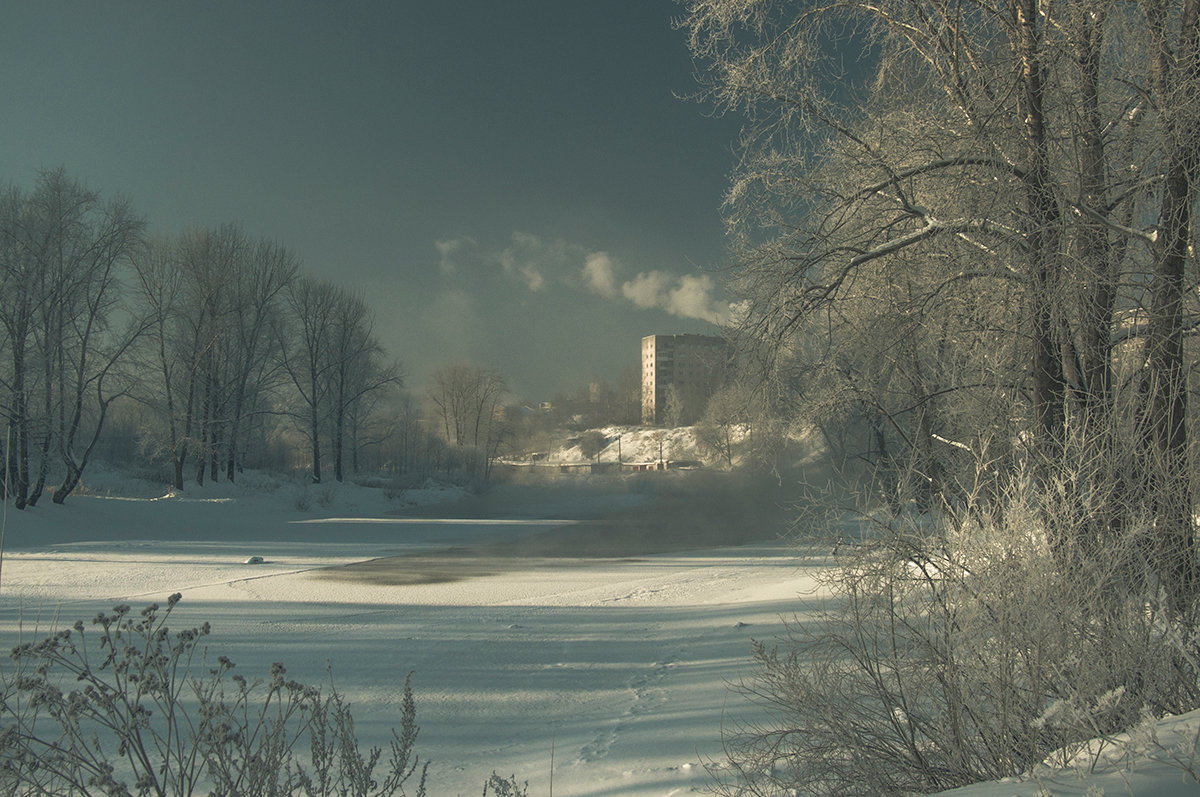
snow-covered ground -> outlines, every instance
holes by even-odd
[[[550,455],[547,462],[554,464],[586,463],[594,461],[648,464],[663,461],[699,461],[705,457],[697,441],[695,427],[659,428],[613,425],[590,431],[601,435],[603,441],[598,452],[593,455],[585,455],[580,441],[585,433],[574,435],[565,435],[561,443]]]
[[[302,500],[296,488],[283,487],[266,496],[219,487],[216,499],[208,488],[166,497],[77,496],[62,505],[8,513],[0,591],[0,631],[6,643],[64,626],[120,602],[137,606],[182,591],[175,627],[211,621],[210,649],[233,658],[242,673],[265,675],[272,661],[284,662],[291,676],[320,683],[330,665],[338,687],[354,704],[361,737],[379,744],[396,720],[405,675],[412,670],[421,732],[419,751],[430,760],[430,794],[478,794],[493,769],[529,781],[531,794],[549,793],[552,764],[555,794],[667,794],[703,784],[703,760],[718,757],[727,683],[744,673],[751,635],[768,636],[780,629],[779,616],[796,607],[797,595],[813,589],[811,575],[780,542],[667,554],[579,559],[462,554],[463,549],[536,535],[579,534],[597,514],[646,502],[644,493],[602,489],[498,491],[487,500],[429,507],[426,518],[397,513],[380,491],[352,487]],[[328,569],[362,560],[423,553],[366,571]],[[429,553],[454,547],[452,567]]]
[[[784,543],[769,539],[701,549],[645,554],[614,543],[601,558],[565,558],[551,553],[556,539],[581,540],[616,533],[613,519],[654,519],[655,491],[606,481],[599,485],[495,490],[483,498],[445,503],[436,485],[400,496],[377,489],[269,486],[250,490],[217,487],[155,498],[152,489],[117,489],[126,496],[74,496],[66,504],[7,514],[0,585],[0,642],[31,638],[122,602],[137,606],[182,591],[175,627],[211,621],[210,649],[234,659],[243,675],[265,675],[271,661],[283,661],[292,677],[321,683],[329,665],[338,687],[354,704],[361,739],[381,744],[397,718],[405,674],[413,672],[422,756],[431,760],[429,794],[478,794],[493,769],[528,781],[533,795],[668,795],[704,788],[704,762],[721,759],[721,726],[746,710],[727,685],[748,674],[750,638],[768,639],[781,630],[781,618],[813,605],[817,563],[798,561]],[[1195,784],[1184,785],[1178,765],[1138,765],[1134,780],[1124,780],[1124,762],[1114,761],[1103,793],[1162,794],[1195,793]],[[955,794],[977,796],[1091,793],[1073,772],[1037,782],[985,784]],[[1164,730],[1187,743],[1196,718]]]

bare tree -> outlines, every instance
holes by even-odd
[[[175,488],[183,488],[186,463],[193,454],[199,462],[198,477],[202,480],[207,462],[208,417],[213,399],[214,369],[224,321],[218,310],[224,275],[216,265],[214,250],[220,247],[215,237],[203,230],[190,230],[175,238],[159,238],[134,260],[139,299],[151,330],[145,349],[160,383],[144,382],[140,399],[166,421],[165,440],[155,448],[166,451],[171,461]]]
[[[246,246],[246,258],[236,269],[228,289],[231,307],[229,331],[229,384],[228,430],[225,453],[226,479],[234,482],[241,456],[240,446],[252,416],[259,410],[259,399],[274,385],[280,366],[277,337],[269,334],[281,311],[279,297],[296,278],[299,266],[297,257],[286,248],[265,239]]]
[[[335,480],[344,481],[347,438],[352,451],[358,444],[354,434],[365,417],[364,409],[374,395],[388,387],[399,385],[402,379],[400,365],[384,363],[382,348],[374,334],[372,317],[362,297],[311,276],[302,276],[287,290],[288,318],[279,328],[284,369],[289,376],[301,407],[291,413],[302,421],[302,428],[311,446],[313,482],[322,482],[322,446],[328,442],[332,454]]]
[[[401,475],[427,476],[441,468],[446,444],[444,438],[439,435],[434,423],[424,413],[419,398],[406,391],[400,391],[392,395],[392,400],[384,405],[382,416],[390,420],[390,433],[380,440],[381,455],[385,468]]]
[[[177,261],[177,249],[172,239],[160,238],[148,242],[133,260],[136,296],[149,330],[138,353],[144,357],[144,373],[156,373],[158,384],[146,377],[138,400],[154,410],[166,424],[165,441],[155,444],[152,455],[158,455],[164,448],[171,460],[174,486],[180,490],[183,486],[183,468],[186,455],[186,438],[180,427],[177,387],[178,371],[186,362],[176,337],[186,276]],[[150,431],[150,424],[142,424],[142,438],[158,437]]]
[[[25,194],[17,187],[8,187],[0,198],[0,260],[0,316],[4,327],[8,369],[4,377],[7,399],[5,410],[7,431],[5,473],[3,484],[5,498],[12,497],[17,508],[24,508],[28,501],[30,480],[29,465],[29,371],[27,363],[30,353],[33,319],[38,300],[34,291],[40,280],[38,265],[27,244],[25,230],[29,222]]]
[[[749,408],[746,395],[734,386],[726,386],[713,395],[707,403],[705,412],[696,425],[696,437],[702,448],[707,450],[727,467],[733,467],[737,444],[747,435],[749,423]]]
[[[1152,453],[1145,478],[1151,498],[1162,520],[1156,565],[1169,590],[1183,603],[1200,592],[1188,446],[1187,413],[1187,370],[1182,339],[1190,324],[1185,317],[1185,289],[1188,268],[1195,269],[1194,214],[1200,190],[1200,0],[1147,0],[1138,6],[1144,16],[1150,53],[1146,86],[1156,114],[1160,152],[1161,184],[1154,209],[1155,224],[1151,236],[1154,267],[1150,285],[1151,300],[1146,348],[1145,393],[1146,438]]]
[[[482,457],[481,468],[485,477],[490,475],[491,466],[508,434],[507,424],[498,416],[506,390],[504,379],[498,372],[465,364],[457,364],[442,368],[433,374],[429,397],[447,442],[465,452],[471,449]]]
[[[321,445],[324,422],[327,417],[331,385],[329,377],[330,361],[327,355],[331,345],[330,338],[340,298],[337,287],[307,274],[298,279],[287,291],[289,314],[287,322],[279,327],[281,349],[284,365],[299,398],[301,409],[293,414],[302,421],[302,428],[311,446],[311,473],[313,483],[322,483]]]
[[[330,360],[332,429],[331,438],[333,447],[335,480],[344,481],[344,452],[348,442],[354,457],[358,448],[358,430],[371,397],[388,387],[403,384],[399,364],[386,365],[383,361],[383,349],[374,335],[372,315],[363,297],[355,293],[342,292],[335,307],[330,333],[330,345],[327,354]]]
[[[974,436],[1021,441],[1045,469],[1068,458],[1094,463],[1132,431],[1107,421],[1124,406],[1134,407],[1151,456],[1142,458],[1140,477],[1126,471],[1124,490],[1150,491],[1165,523],[1158,572],[1182,599],[1195,591],[1194,532],[1191,521],[1182,335],[1192,325],[1181,288],[1194,259],[1189,247],[1200,134],[1197,128],[1197,13],[1194,0],[1163,0],[1134,5],[1082,0],[1046,6],[1033,0],[999,0],[965,7],[936,0],[901,0],[880,4],[847,0],[802,7],[775,0],[753,4],[721,1],[691,4],[684,25],[701,66],[706,95],[721,108],[747,112],[744,157],[727,202],[741,289],[747,298],[746,331],[782,361],[815,360],[834,350],[833,335],[861,324],[863,310],[894,328],[891,335],[865,340],[881,386],[906,384],[907,401],[889,401],[848,370],[846,386],[888,421],[936,501],[945,487],[946,439],[978,451],[977,442],[943,428],[945,398],[973,394],[989,408],[1005,396],[1011,408],[999,427],[974,429]],[[1140,396],[1112,377],[1131,325],[1141,346]],[[997,333],[1020,347],[1017,367],[1000,374],[983,341]],[[868,74],[842,75],[833,51],[867,51]],[[1082,496],[1117,487],[1097,482],[1118,476],[1081,470],[1075,487]],[[1086,535],[1124,522],[1102,513],[1066,533]],[[882,298],[886,313],[868,308]]]
[[[144,223],[121,198],[106,202],[59,169],[39,173],[35,189],[27,195],[12,189],[3,197],[3,276],[6,290],[2,313],[11,356],[9,424],[12,452],[7,467],[15,505],[20,508],[38,502],[52,468],[61,472],[61,480],[52,499],[59,504],[75,489],[102,433],[108,406],[126,387],[113,385],[117,366],[140,331],[137,327],[118,329],[113,323],[120,298],[120,271],[140,244]],[[39,457],[35,481],[28,461],[34,446]],[[45,408],[36,418],[30,410],[36,405]]]
[[[685,415],[691,408],[686,405],[684,393],[673,381],[665,389],[665,398],[663,412],[663,422],[665,426],[672,428],[684,425]]]
[[[608,438],[599,430],[593,429],[585,432],[579,437],[580,452],[585,459],[589,459],[599,462],[599,456],[606,446],[608,442]]]
[[[1200,166],[1200,4],[1195,0],[1062,0],[826,2],[695,0],[682,21],[710,101],[746,116],[741,163],[726,202],[747,337],[778,385],[792,391],[801,418],[843,427],[859,421],[893,476],[886,508],[868,498],[862,532],[830,576],[839,598],[814,635],[757,650],[761,666],[747,693],[766,702],[778,721],[730,737],[733,770],[727,793],[910,793],[1022,772],[1064,744],[1109,733],[1156,706],[1195,707],[1194,656],[1200,602],[1184,338],[1200,318],[1194,292],[1196,182]],[[1047,666],[1047,661],[1103,662],[1096,670]],[[1069,704],[1074,714],[1059,726],[1045,712]]]
[[[251,241],[237,224],[227,224],[211,229],[193,229],[173,238],[158,239],[135,260],[137,296],[152,332],[141,352],[158,378],[144,385],[142,401],[157,410],[165,426],[160,447],[171,459],[175,486],[182,489],[185,465],[190,454],[196,457],[196,477],[202,483],[206,473],[215,480],[221,471],[232,481],[239,467],[246,428],[277,379],[280,359],[276,350],[278,337],[270,333],[280,313],[280,294],[294,279],[299,263],[289,250],[270,241]]]

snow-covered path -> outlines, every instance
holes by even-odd
[[[361,738],[380,744],[396,720],[405,674],[413,673],[423,756],[431,759],[430,794],[478,794],[492,770],[529,780],[531,793],[564,795],[664,795],[703,785],[703,761],[720,757],[720,725],[727,720],[728,682],[747,674],[751,636],[769,638],[780,630],[780,615],[797,610],[815,582],[781,542],[613,559],[469,558],[454,571],[455,579],[413,584],[353,577],[326,568],[382,557],[419,554],[568,529],[573,518],[395,518],[377,510],[350,520],[343,508],[317,519],[261,501],[185,502],[81,498],[10,520],[0,588],[0,630],[5,642],[70,623],[121,601],[136,605],[183,592],[174,626],[211,622],[210,650],[231,657],[246,676],[265,674],[271,661],[283,661],[293,677],[322,683],[330,667],[338,687],[354,704]],[[385,561],[384,567],[421,567],[434,565],[419,557]],[[260,566],[243,564],[251,554],[266,559]]]

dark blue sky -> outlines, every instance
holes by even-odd
[[[684,37],[669,24],[679,10],[671,0],[533,0],[449,2],[118,2],[9,2],[0,9],[0,177],[29,187],[38,169],[60,167],[104,193],[126,195],[159,233],[232,220],[294,249],[310,271],[367,293],[381,341],[406,365],[417,390],[432,367],[465,358],[502,371],[517,391],[534,401],[635,364],[642,334],[711,330],[727,307],[716,273],[724,252],[719,207],[730,169],[736,121],[707,117],[702,106],[676,98],[694,89]]]

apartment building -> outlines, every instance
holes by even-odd
[[[725,340],[719,337],[693,334],[653,335],[643,337],[641,347],[642,371],[642,422],[648,426],[666,423],[687,424],[694,422],[703,412],[707,399],[722,385],[729,357],[729,348]]]

